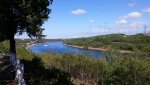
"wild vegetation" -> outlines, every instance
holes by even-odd
[[[148,57],[143,56],[141,57],[135,55],[137,54],[129,54],[123,55],[112,50],[107,51],[105,56],[102,56],[104,57],[98,59],[94,59],[86,55],[76,55],[67,53],[62,55],[49,53],[45,54],[35,54],[27,50],[26,50],[24,46],[17,46],[17,57],[24,63],[25,69],[25,73],[24,77],[26,81],[27,84],[34,85],[74,85],[72,84],[79,85],[84,85],[88,84],[93,85],[109,85],[113,84],[114,85],[149,85],[150,83],[150,58]],[[8,43],[6,43],[1,42],[6,45]]]
[[[126,50],[135,52],[139,52],[144,53],[148,55],[150,55],[150,36],[142,34],[131,35],[119,34],[111,34],[107,35],[103,35],[92,37],[84,38],[70,39],[63,41],[67,44],[71,45],[75,45],[87,47],[91,46],[92,47],[98,47],[106,49],[111,49],[122,50]]]

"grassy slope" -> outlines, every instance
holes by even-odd
[[[111,48],[112,49],[124,50],[135,51],[149,52],[150,50],[150,36],[145,35],[141,34],[133,35],[115,34],[111,34],[109,35],[103,35],[91,37],[85,38],[81,38],[73,39],[65,40],[64,42],[67,44],[71,45],[75,45],[87,47],[91,46],[94,47],[99,47],[107,49]]]

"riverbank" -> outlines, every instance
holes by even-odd
[[[99,48],[91,47],[87,47],[86,49],[93,50],[102,51],[106,51],[108,49],[103,48]],[[83,46],[71,45],[69,45],[65,44],[65,45],[76,48],[84,49],[86,48]],[[131,51],[125,50],[117,50],[121,53],[133,53]]]
[[[26,43],[26,48],[28,51],[29,47],[30,47],[38,43],[36,42],[38,41],[30,41],[32,42]]]
[[[103,48],[99,48],[89,47],[85,49],[93,50],[101,51],[105,51],[107,50]],[[73,47],[83,49],[84,49],[86,48],[83,46],[71,45],[64,44],[71,47]]]

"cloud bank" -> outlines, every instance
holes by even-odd
[[[75,9],[77,10],[72,10],[71,13],[76,15],[80,15],[88,13],[87,12],[87,11],[83,9]]]

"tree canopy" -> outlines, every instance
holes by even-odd
[[[49,7],[50,3],[51,5],[53,0],[0,0],[0,41],[6,40],[10,40],[10,52],[16,53],[15,52],[15,42],[14,38],[15,34],[23,35],[21,34],[24,32],[26,32],[27,33],[29,37],[36,36],[37,32],[41,31],[41,27],[44,22],[44,21],[48,19],[48,15],[50,14],[51,10]]]

